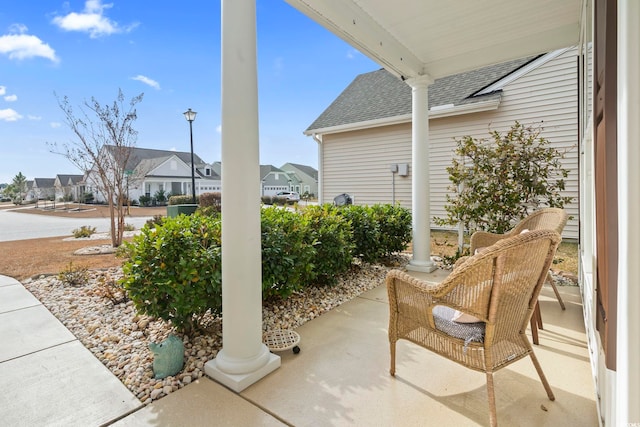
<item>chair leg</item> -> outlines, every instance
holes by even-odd
[[[390,374],[391,376],[395,376],[395,368],[396,348],[396,342],[391,342],[390,345]]]
[[[535,353],[531,350],[529,354],[531,358],[533,363],[547,394],[548,398],[552,401],[554,401],[555,397],[547,380],[543,372]]]
[[[555,282],[552,277],[550,272],[548,272],[547,276],[547,280],[550,284],[551,285],[557,299],[563,311],[566,309],[565,305],[562,299],[556,286]]]
[[[496,406],[494,389],[493,376],[493,372],[486,372],[487,386],[487,392],[489,408],[489,413],[490,423],[491,427],[497,427],[497,421]]]
[[[538,325],[541,324],[541,317],[538,303],[536,303],[536,306],[533,312],[532,316],[530,320],[530,324],[532,336],[532,340],[535,345],[539,345],[538,329]]]

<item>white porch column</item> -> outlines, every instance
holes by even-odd
[[[259,155],[255,0],[222,0],[222,258],[223,347],[216,357],[205,365],[205,373],[234,391],[240,392],[280,366],[280,358],[270,352],[262,340],[261,242],[259,174]]]
[[[617,102],[618,110],[617,134],[618,146],[618,208],[619,242],[617,313],[617,339],[615,395],[615,425],[628,426],[640,424],[640,363],[640,313],[638,309],[640,298],[640,288],[637,283],[640,276],[640,266],[638,262],[640,255],[640,225],[637,220],[640,216],[640,171],[638,167],[640,160],[640,147],[638,143],[640,132],[640,108],[638,104],[640,100],[640,47],[638,43],[640,36],[640,3],[636,0],[619,0],[617,16],[618,66]]]
[[[405,81],[412,87],[412,222],[413,258],[407,266],[408,270],[427,272],[435,271],[436,267],[430,256],[430,210],[429,165],[429,134],[428,111],[428,86],[434,81],[427,75],[409,79]]]

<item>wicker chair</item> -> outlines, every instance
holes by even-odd
[[[391,357],[390,374],[395,375],[396,342],[400,339],[405,339],[469,368],[486,373],[491,426],[497,425],[493,379],[494,372],[526,356],[530,356],[550,400],[555,399],[525,332],[533,313],[541,289],[561,238],[559,234],[550,230],[538,230],[501,240],[485,250],[469,258],[464,264],[453,270],[443,282],[436,284],[423,281],[399,270],[393,270],[388,273],[386,280],[390,306],[389,335]],[[451,314],[455,310],[478,318],[481,322],[464,324],[452,320]]]
[[[475,254],[476,250],[488,247],[494,244],[499,240],[517,235],[526,230],[530,231],[535,230],[549,229],[556,231],[560,236],[568,220],[568,216],[565,210],[560,208],[544,208],[534,212],[523,219],[511,230],[503,234],[499,234],[482,231],[478,231],[473,234],[470,239],[470,253]],[[533,341],[536,346],[539,342],[538,335],[538,328],[543,329],[542,320],[539,305],[537,304],[531,320],[531,329]],[[558,290],[554,280],[550,272],[548,272],[546,281],[550,284],[563,311],[566,308]],[[456,267],[461,264],[469,257],[462,257],[455,264]]]

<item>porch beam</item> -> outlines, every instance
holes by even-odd
[[[256,33],[256,11],[255,0],[222,0],[222,9],[222,192],[224,200],[222,207],[222,285],[223,347],[215,358],[205,365],[205,373],[235,392],[240,392],[280,366],[280,358],[272,353],[262,341],[262,303],[260,194],[259,151]]]
[[[430,256],[430,201],[429,160],[428,87],[434,80],[426,74],[406,81],[412,88],[412,218],[413,257],[407,266],[407,270],[426,272],[433,272],[437,268]]]

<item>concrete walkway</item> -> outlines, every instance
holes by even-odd
[[[397,376],[388,375],[389,351],[387,335],[388,303],[384,284],[297,328],[302,338],[300,355],[283,351],[281,368],[238,394],[205,377],[149,405],[145,406],[18,282],[0,275],[0,423],[4,426],[278,426],[437,426],[444,425],[467,426],[489,425],[484,375],[471,371],[404,341],[398,343]],[[598,426],[594,389],[582,317],[582,307],[578,287],[559,287],[568,309],[561,311],[551,289],[544,289],[540,301],[544,325],[535,352],[556,395],[556,402],[549,401],[529,360],[518,361],[496,374],[496,400],[499,424],[511,426],[548,426],[565,425]]]

